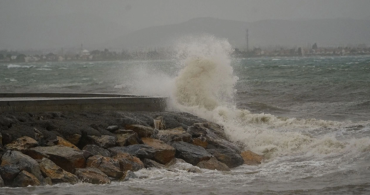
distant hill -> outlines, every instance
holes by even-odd
[[[370,45],[370,20],[336,19],[323,19],[300,21],[274,20],[267,20],[250,23],[212,18],[196,18],[183,23],[145,28],[120,37],[104,43],[114,48],[124,48],[128,49],[161,47],[171,45],[173,41],[183,36],[205,34],[209,34],[223,38],[227,38],[233,46],[241,48],[245,47],[245,30],[249,28],[249,39],[250,47],[278,46],[299,47],[310,45],[316,43],[320,46],[341,46],[364,44]]]
[[[75,15],[71,14],[69,15],[56,15],[51,17],[33,16],[26,17],[22,16],[10,19],[4,18],[0,18],[0,49],[8,48],[13,49],[24,49],[79,48],[82,43],[86,49],[101,49],[106,48],[118,50],[125,49],[151,48],[162,47],[172,45],[174,41],[183,36],[196,36],[202,34],[209,34],[219,37],[228,39],[231,44],[235,47],[242,48],[246,47],[245,40],[245,30],[249,28],[249,35],[250,47],[279,46],[300,47],[310,45],[316,43],[320,46],[347,46],[349,43],[355,45],[364,43],[370,46],[370,20],[336,19],[323,19],[300,21],[274,20],[267,20],[250,23],[238,21],[227,20],[212,18],[196,18],[182,23],[160,26],[155,26],[139,30],[129,33],[128,29],[125,29],[123,22],[118,24],[113,21],[108,21],[98,15],[92,14],[83,14]]]

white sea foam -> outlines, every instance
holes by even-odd
[[[11,64],[7,65],[7,67],[8,69],[13,68],[31,68],[34,66],[28,65],[22,65],[14,64]]]
[[[338,140],[334,133],[322,133],[320,138],[310,132],[316,130],[324,132],[328,129],[335,129],[327,132],[337,131],[349,125],[343,122],[339,122],[311,119],[280,118],[270,114],[254,114],[246,110],[237,109],[232,100],[235,91],[234,87],[238,79],[233,74],[233,70],[230,64],[230,59],[231,45],[225,40],[220,40],[210,36],[206,36],[193,39],[188,39],[184,42],[180,42],[177,46],[178,52],[178,62],[183,69],[180,71],[174,82],[172,93],[172,103],[174,108],[191,113],[223,125],[227,134],[231,140],[241,142],[247,148],[259,153],[263,153],[270,157],[293,154],[328,155],[336,153],[355,152],[361,152],[370,149],[370,138],[354,139],[344,139]]]

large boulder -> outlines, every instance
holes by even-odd
[[[38,164],[37,161],[26,155],[21,153],[22,152],[8,150],[2,157],[1,167],[13,166],[20,171],[24,170],[34,175],[38,180],[38,181],[43,182],[44,179],[42,175]]]
[[[17,165],[13,165],[9,164],[8,165],[2,166],[0,168],[0,174],[6,185],[12,185],[12,182],[14,179],[18,174],[21,170],[19,169]]]
[[[116,137],[109,135],[103,135],[99,136],[95,135],[88,135],[89,140],[94,144],[95,144],[103,148],[107,148],[112,147],[116,145]]]
[[[226,136],[222,127],[214,123],[197,123],[187,128],[187,132],[192,135],[194,141],[195,138],[195,143],[202,146],[202,147],[206,146],[207,149],[228,149],[240,154],[241,152],[240,148],[235,144],[234,143],[227,140],[227,136]],[[205,142],[207,143],[202,143],[199,141]],[[197,137],[200,140],[196,140]]]
[[[165,164],[169,162],[175,157],[176,151],[173,147],[159,140],[151,138],[142,138],[142,141],[147,145],[151,146],[155,150],[153,159],[160,163]]]
[[[85,160],[83,152],[81,150],[77,150],[69,147],[61,146],[55,145],[57,146],[43,147],[36,147],[25,151],[25,153],[35,159],[38,159],[47,158],[51,160],[56,164],[66,171],[73,173],[75,172],[75,168],[81,168],[85,167]]]
[[[165,165],[159,163],[153,160],[149,159],[145,159],[142,161],[144,164],[145,168],[155,168],[160,169],[165,168]]]
[[[87,160],[87,167],[92,167],[96,168],[100,170],[108,176],[111,177],[118,179],[122,177],[123,175],[123,173],[120,169],[120,164],[118,160],[113,158],[100,156],[101,155],[97,155],[95,156],[89,157]]]
[[[216,158],[212,157],[211,159],[206,161],[202,161],[197,164],[198,167],[206,169],[222,171],[230,171],[229,167],[225,164],[217,160]]]
[[[167,143],[174,142],[174,141],[178,141],[191,142],[192,137],[191,136],[190,134],[185,131],[182,127],[179,127],[177,128],[165,130],[160,130],[158,133],[158,138],[163,141]]]
[[[68,147],[79,150],[79,148],[70,142],[59,136],[57,136],[57,141],[58,139],[57,145],[65,146]]]
[[[95,184],[108,184],[111,182],[107,175],[98,169],[97,168],[89,167],[87,168],[80,168],[76,169],[76,174],[79,179],[83,182]]]
[[[199,146],[193,145],[185,142],[179,141],[181,142],[175,142],[171,145],[176,149],[176,157],[179,158],[183,159],[187,162],[193,165],[195,165],[204,160],[208,160],[213,156],[203,148]]]
[[[150,137],[155,134],[155,130],[151,127],[140,125],[126,125],[125,128],[127,130],[131,130],[137,133],[140,138],[145,137]]]
[[[146,159],[144,158],[153,159],[156,151],[153,147],[143,144],[135,144],[137,145],[132,145],[124,147],[117,147],[109,148],[109,151],[114,155],[121,153],[128,153],[141,159]]]
[[[241,155],[232,150],[228,149],[207,149],[207,151],[217,158],[217,160],[221,162],[226,164],[229,168],[233,168],[241,165],[245,162],[244,161]]]
[[[43,158],[40,163],[40,168],[43,174],[51,179],[52,183],[60,183],[64,182],[74,184],[78,182],[78,180],[77,176],[73,175],[74,174],[68,172],[64,170],[60,167],[58,166],[52,161],[46,158]]]
[[[37,177],[36,177],[32,174],[24,170],[23,170],[14,178],[13,185],[11,186],[16,187],[26,187],[31,185],[32,186],[37,186],[41,185],[41,183],[38,179]]]
[[[86,145],[83,149],[83,150],[88,152],[92,155],[100,155],[105,157],[109,157],[111,156],[111,152],[110,154],[109,150],[102,148],[96,145]]]
[[[64,135],[64,138],[71,143],[75,145],[76,145],[80,142],[81,136],[81,134],[79,134],[75,133],[77,134],[72,134]]]
[[[30,148],[35,147],[39,145],[37,141],[36,140],[32,138],[27,136],[23,136],[6,145],[5,148],[11,150],[16,150],[20,151],[25,150]]]
[[[141,144],[143,143],[141,139],[139,137],[137,133],[131,130],[119,130],[115,132],[117,138],[117,142],[116,142],[118,146],[125,146],[137,144]]]
[[[4,187],[5,186],[4,179],[3,181],[2,177],[0,177],[0,187]]]
[[[117,125],[113,125],[109,126],[105,129],[111,132],[113,132],[119,129],[119,126]]]
[[[199,146],[204,147],[202,148],[207,148],[208,144],[207,139],[203,137],[197,137],[199,138],[194,138],[192,141],[193,144]]]
[[[119,153],[114,156],[113,157],[113,158],[118,160],[120,165],[120,169],[123,171],[129,171],[127,170],[133,171],[137,171],[145,167],[142,161],[138,158],[127,153]]]
[[[242,157],[244,161],[244,164],[251,165],[256,165],[261,164],[262,160],[263,160],[263,156],[261,155],[259,155],[249,150],[245,151],[244,150],[241,154]]]

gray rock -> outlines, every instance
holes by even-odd
[[[63,169],[69,172],[73,173],[75,172],[75,168],[81,168],[85,167],[85,159],[83,151],[74,149],[69,147],[62,146],[56,145],[57,146],[41,147],[36,147],[25,151],[23,152],[35,159],[38,159],[47,158],[51,160]]]
[[[105,129],[111,132],[113,132],[119,129],[120,128],[116,125],[113,125],[109,126]]]
[[[98,155],[90,157],[87,160],[87,167],[92,167],[96,168],[100,170],[108,176],[117,179],[121,178],[123,175],[123,173],[120,169],[120,165],[119,161],[113,158],[100,156],[101,155]]]
[[[143,144],[142,140],[139,137],[136,133],[130,130],[119,130],[114,133],[116,133],[117,141],[117,145],[121,146],[125,146],[137,144]]]
[[[0,174],[2,178],[6,185],[11,185],[11,183],[21,170],[15,165],[7,164],[9,165],[1,166],[0,169]]]
[[[40,170],[39,165],[36,160],[35,160],[28,156],[17,151],[11,151],[9,150],[2,156],[2,160],[1,167],[12,165],[16,168],[20,170],[20,171],[25,170],[30,173],[34,175],[40,182],[43,182],[43,177]]]
[[[212,157],[211,159],[206,161],[202,161],[197,164],[198,167],[212,170],[225,171],[230,171],[229,167],[225,164],[217,160],[216,158]]]
[[[89,152],[90,154],[95,155],[100,155],[105,157],[109,157],[111,156],[111,152],[110,154],[109,150],[102,148],[96,145],[87,145],[82,149]]]
[[[32,174],[24,170],[22,170],[15,178],[13,182],[13,187],[26,187],[30,185],[33,186],[37,186],[41,185],[41,182]]]
[[[117,147],[109,148],[109,151],[114,155],[121,153],[128,153],[141,159],[146,159],[144,158],[153,159],[156,151],[155,149],[147,145],[143,144],[135,144],[137,145],[132,145],[124,147]]]
[[[171,145],[176,149],[176,157],[179,158],[183,159],[187,162],[193,165],[195,165],[204,160],[208,160],[213,156],[203,148],[199,146],[196,146],[185,142],[179,141],[181,142],[175,142]]]
[[[0,179],[0,187],[4,187],[5,186],[4,181],[1,176]]]
[[[140,138],[145,137],[150,137],[155,134],[155,130],[151,127],[140,125],[127,125],[126,124],[125,129],[131,130],[137,133]]]
[[[233,168],[241,165],[244,164],[244,161],[241,155],[232,150],[228,149],[207,149],[207,151],[217,158],[217,160],[225,164],[230,168]]]
[[[172,142],[177,141],[191,142],[192,136],[188,133],[181,127],[179,127],[177,128],[165,130],[160,130],[158,134],[158,139],[162,140],[164,142],[168,143]]]
[[[111,182],[107,175],[103,173],[103,172],[96,168],[88,167],[90,168],[80,168],[76,170],[76,174],[79,179],[83,182],[85,182],[95,184],[108,184]]]
[[[116,145],[116,137],[108,135],[103,135],[99,136],[93,135],[88,135],[88,137],[91,141],[93,143],[101,147],[106,148],[112,147]]]
[[[142,161],[144,164],[145,168],[156,168],[160,169],[165,168],[165,166],[161,164],[156,162],[156,161],[149,159],[145,159]]]
[[[52,183],[58,183],[65,182],[69,183],[74,184],[78,182],[78,180],[77,176],[74,175],[66,171],[65,171],[50,160],[46,158],[43,158],[40,163],[40,168],[44,175],[51,179]]]

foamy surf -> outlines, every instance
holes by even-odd
[[[315,119],[307,119],[285,118],[277,117],[273,115],[264,113],[254,114],[246,110],[236,108],[233,98],[236,92],[235,85],[238,79],[233,73],[233,69],[230,63],[230,54],[232,47],[227,41],[210,36],[204,36],[199,38],[187,38],[184,41],[177,44],[178,56],[178,63],[182,68],[175,80],[172,95],[172,103],[174,108],[188,112],[223,125],[227,134],[231,140],[240,143],[247,149],[263,154],[268,158],[290,155],[313,155],[326,156],[342,154],[351,152],[356,154],[370,150],[370,140],[368,137],[362,138],[355,138],[338,136],[338,132],[343,131],[346,127],[356,125],[350,122],[338,122]],[[316,135],[317,130],[321,132],[320,135]]]

